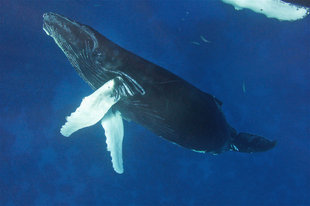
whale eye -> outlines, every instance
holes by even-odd
[[[96,49],[93,53],[93,55],[97,58],[104,58],[105,54],[105,52],[97,50]]]
[[[96,50],[93,52],[93,56],[95,60],[96,64],[102,64],[105,59],[105,52],[97,50]]]

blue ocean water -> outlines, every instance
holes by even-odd
[[[166,1],[162,0],[94,1],[47,1],[21,0],[9,1],[1,0],[0,5],[0,205],[310,205],[310,82],[310,17],[294,22],[278,21],[247,10],[238,11],[218,0],[190,0]],[[109,154],[106,150],[104,131],[99,124],[79,131],[69,138],[63,137],[59,131],[67,116],[78,107],[82,98],[92,93],[91,89],[77,74],[56,44],[42,29],[42,14],[52,11],[89,25],[119,45],[177,74],[205,92],[211,93],[223,102],[223,109],[229,123],[239,130],[257,134],[279,141],[274,149],[263,153],[247,154],[228,152],[217,156],[193,152],[165,141],[133,122],[125,122],[125,134],[123,146],[124,174],[119,175],[113,171]]]

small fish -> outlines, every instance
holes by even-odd
[[[244,80],[242,86],[243,93],[246,93],[246,88]]]
[[[201,46],[199,45],[202,45],[198,42],[194,41],[190,42],[195,45]]]
[[[212,42],[208,40],[202,35],[200,35],[201,40],[206,43],[210,43]]]

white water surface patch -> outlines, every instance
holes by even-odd
[[[115,80],[113,79],[106,83],[92,94],[84,98],[81,103],[79,107],[71,115],[66,118],[67,122],[62,126],[61,130],[61,134],[67,137],[78,130],[95,124],[100,121],[107,112],[120,98],[118,95],[114,96],[115,90]]]
[[[114,113],[110,110],[104,117],[101,122],[101,124],[105,131],[106,140],[107,146],[107,150],[110,151],[111,156],[112,160],[112,164],[114,169],[118,174],[122,174],[124,170],[123,169],[122,147],[124,132],[123,121],[121,115],[122,114],[118,111]]]
[[[259,13],[263,14],[269,18],[275,18],[281,21],[283,20],[288,21],[293,21],[298,20],[303,18],[309,14],[309,9],[305,7],[298,6],[278,0],[221,0],[224,2],[228,4],[230,4],[234,6],[236,10],[240,10],[244,8],[249,9],[257,13]]]

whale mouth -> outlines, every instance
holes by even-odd
[[[52,13],[44,13],[43,16],[43,29],[46,33],[46,34],[50,36],[52,35],[52,31],[56,30],[55,29],[55,27],[54,27],[52,22],[53,22],[52,18],[56,15]]]
[[[43,29],[46,33],[48,35],[53,37],[53,35],[57,33],[58,34],[63,33],[61,32],[65,31],[68,33],[70,33],[71,32],[69,24],[70,26],[75,25],[79,27],[79,26],[76,22],[72,21],[65,17],[54,13],[50,12],[48,13],[44,13],[43,16]]]

